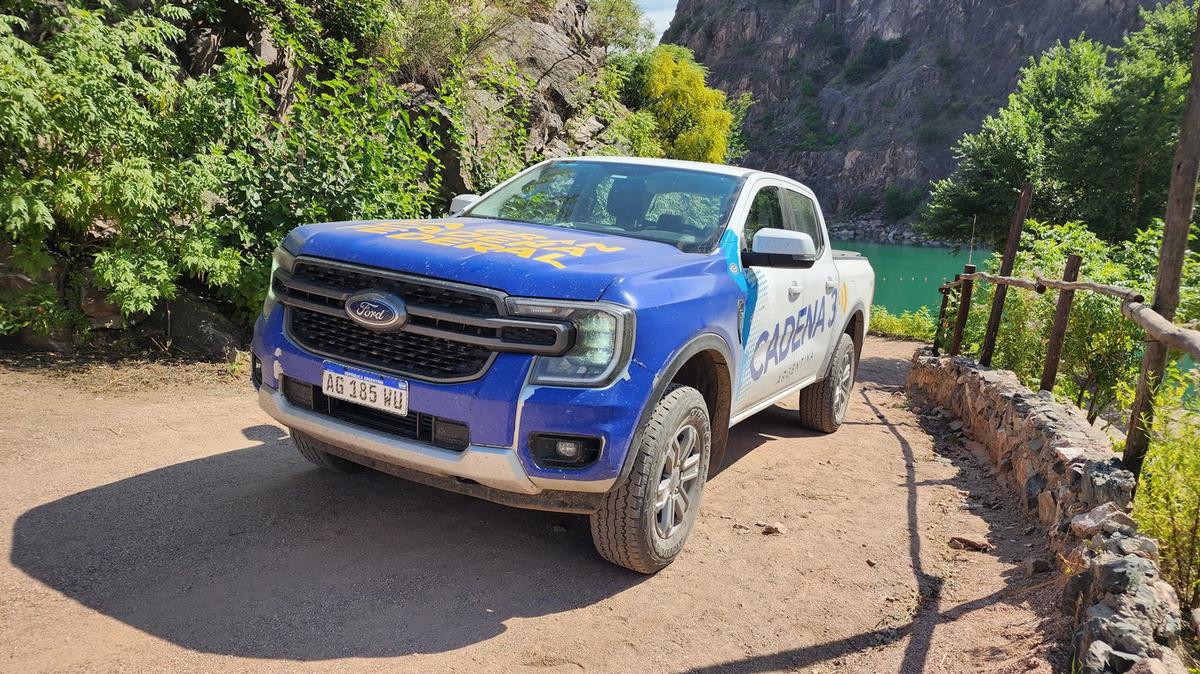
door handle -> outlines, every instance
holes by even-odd
[[[789,301],[794,301],[803,295],[803,285],[797,281],[793,281],[788,288],[788,295]]]
[[[833,290],[837,288],[837,284],[835,280],[831,277],[827,277],[825,284],[825,288],[827,292]]]

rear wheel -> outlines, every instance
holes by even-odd
[[[314,464],[322,468],[344,473],[355,473],[366,470],[366,466],[350,461],[323,450],[324,443],[317,439],[302,432],[289,428],[294,443],[297,449],[302,456]]]
[[[799,393],[799,416],[801,424],[809,429],[832,434],[844,422],[856,373],[856,357],[853,339],[847,334],[842,334],[836,343],[827,374],[824,379],[807,387]]]
[[[593,541],[598,552],[609,562],[646,574],[654,573],[671,563],[682,549],[698,515],[711,452],[711,430],[706,404],[700,393],[694,388],[674,384],[657,404],[637,447],[630,448],[637,453],[630,474],[623,484],[607,494],[599,509],[590,518]]]

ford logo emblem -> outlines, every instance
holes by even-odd
[[[372,291],[356,294],[347,299],[345,303],[345,310],[350,319],[359,324],[376,331],[397,331],[404,325],[407,319],[407,314],[403,300],[388,293]]]

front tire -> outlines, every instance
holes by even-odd
[[[629,448],[637,453],[629,476],[621,485],[607,494],[598,510],[589,517],[593,543],[600,555],[610,562],[646,574],[655,573],[671,563],[681,551],[698,515],[711,452],[711,428],[706,404],[700,393],[692,387],[672,385],[656,405],[638,446]]]
[[[323,449],[323,442],[311,436],[293,429],[289,429],[294,443],[298,451],[303,457],[321,468],[343,473],[355,473],[366,470],[366,466],[356,463],[330,453]]]
[[[833,433],[839,428],[845,418],[856,374],[857,367],[855,346],[852,338],[847,334],[842,333],[836,343],[827,374],[824,379],[801,390],[799,397],[799,418],[801,425],[813,430],[825,433]]]

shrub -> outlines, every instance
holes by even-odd
[[[190,275],[220,287],[234,282],[243,259],[236,234],[224,223],[209,217],[208,204],[234,169],[228,146],[244,143],[255,130],[245,109],[256,103],[237,99],[210,100],[213,81],[182,80],[171,47],[183,34],[172,22],[186,20],[186,11],[165,5],[155,14],[139,11],[111,17],[102,10],[69,9],[48,18],[49,36],[37,47],[17,36],[15,29],[26,28],[20,19],[0,15],[0,160],[0,218],[3,236],[14,245],[13,263],[32,274],[55,268],[61,286],[74,281],[80,268],[94,263],[97,276],[125,312],[149,311],[158,298],[172,294],[177,277]]]
[[[927,192],[925,187],[905,187],[894,185],[886,188],[883,197],[883,218],[889,222],[897,222],[914,213]]]
[[[853,84],[860,84],[869,80],[879,73],[883,71],[907,52],[907,42],[902,38],[882,39],[876,36],[870,36],[866,42],[862,50],[848,63],[843,71],[843,76],[846,81]]]
[[[1151,443],[1141,472],[1133,513],[1142,532],[1157,539],[1161,546],[1161,566],[1165,579],[1174,586],[1185,608],[1200,608],[1200,454],[1195,439],[1200,436],[1200,398],[1195,393],[1200,390],[1200,370],[1185,371],[1177,367],[1169,369],[1156,396],[1154,422],[1150,430]]]
[[[270,93],[274,82],[245,51],[229,50],[217,70],[198,78],[184,78],[171,46],[183,35],[171,22],[186,20],[185,11],[164,5],[152,13],[140,10],[122,14],[72,8],[50,18],[48,36],[36,46],[17,35],[20,19],[0,18],[0,120],[0,179],[2,236],[13,245],[13,263],[33,275],[55,270],[61,310],[42,314],[60,323],[79,324],[65,318],[83,271],[91,267],[100,286],[126,315],[150,311],[160,299],[173,297],[180,282],[192,282],[233,303],[241,317],[250,318],[260,300],[271,250],[287,229],[302,223],[360,217],[404,217],[429,213],[439,185],[434,154],[441,147],[427,117],[406,111],[408,97],[394,81],[395,65],[383,59],[353,59],[348,45],[329,49],[324,77],[312,72],[294,88],[291,108],[279,119]],[[30,321],[14,318],[26,300],[8,299],[0,331],[18,330]]]
[[[874,305],[871,310],[871,316],[869,328],[869,333],[883,336],[930,342],[934,337],[936,325],[936,319],[924,306],[915,312],[905,311],[899,314],[890,313],[884,306]]]
[[[843,216],[853,218],[869,214],[875,210],[879,204],[878,200],[875,196],[868,192],[856,192],[850,199],[846,206],[842,211]]]

